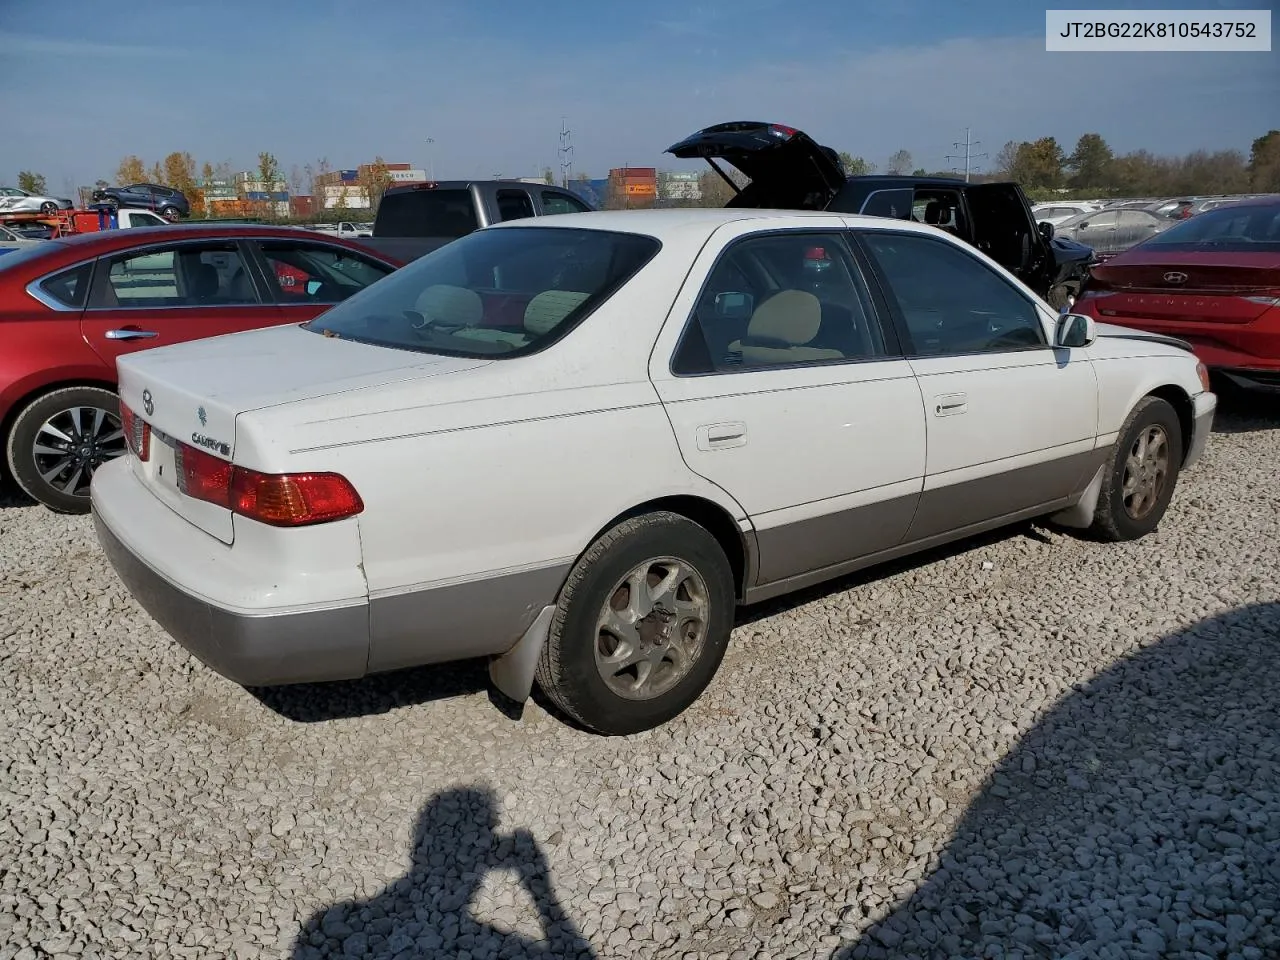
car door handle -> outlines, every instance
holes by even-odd
[[[154,338],[158,336],[157,332],[134,329],[114,329],[106,331],[105,337],[110,340],[124,340],[147,339]]]
[[[967,395],[963,393],[942,395],[935,398],[935,416],[951,416],[965,413],[967,409]]]
[[[737,422],[706,425],[700,426],[697,432],[697,444],[699,449],[706,451],[739,447],[746,444],[746,427],[744,423]]]

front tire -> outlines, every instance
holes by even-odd
[[[1154,531],[1163,517],[1173,494],[1183,457],[1183,445],[1180,421],[1172,405],[1160,398],[1148,396],[1143,398],[1132,411],[1108,460],[1092,529],[1102,539],[1114,542],[1136,540]]]
[[[40,211],[42,215],[48,216],[55,215],[58,211],[58,204],[53,202],[46,202],[41,204]]]
[[[24,407],[14,421],[6,443],[7,459],[11,475],[19,488],[31,498],[57,513],[82,514],[90,511],[89,485],[95,470],[104,463],[126,452],[126,442],[121,425],[118,396],[105,388],[82,386],[55,390],[37,398]]]
[[[590,729],[605,735],[630,735],[662,725],[681,713],[701,695],[724,659],[736,608],[733,571],[722,547],[706,529],[680,515],[663,511],[632,518],[617,524],[592,545],[571,570],[562,592],[535,675],[540,688],[562,711]]]
[[[165,206],[160,212],[161,216],[174,222],[180,218],[180,212],[176,207],[170,206]]]

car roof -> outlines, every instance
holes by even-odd
[[[161,241],[174,241],[208,239],[296,239],[300,233],[310,235],[314,239],[356,250],[389,263],[395,262],[379,252],[344,238],[315,231],[301,230],[297,227],[244,224],[234,224],[181,225],[173,224],[158,226],[132,227],[83,233],[47,241],[52,254],[54,246],[64,254],[61,258],[73,263],[85,258],[129,249]]]
[[[538,227],[587,229],[642,234],[661,239],[698,231],[708,236],[724,224],[748,221],[758,222],[763,229],[773,222],[842,219],[855,226],[876,229],[917,229],[923,232],[939,233],[936,229],[907,220],[819,211],[777,210],[749,208],[664,208],[662,209],[594,211],[506,221],[484,228],[488,230]]]

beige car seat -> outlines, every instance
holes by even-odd
[[[782,290],[762,302],[749,319],[746,337],[729,345],[729,350],[741,354],[744,364],[782,364],[826,360],[845,359],[845,354],[835,349],[807,346],[817,335],[821,326],[822,310],[820,301],[811,293],[799,290]]]

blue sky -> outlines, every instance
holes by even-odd
[[[0,183],[11,182],[21,168],[44,172],[53,191],[112,175],[121,157],[134,152],[150,162],[175,149],[247,169],[261,149],[273,152],[286,170],[324,157],[337,169],[374,157],[432,167],[437,177],[532,176],[557,163],[561,117],[572,131],[575,170],[598,176],[623,163],[697,169],[662,155],[664,148],[701,126],[732,118],[785,122],[880,165],[899,147],[928,169],[946,168],[966,125],[992,159],[1005,141],[1056,135],[1069,151],[1081,132],[1099,131],[1116,149],[1179,153],[1198,148],[1247,150],[1252,139],[1280,125],[1280,49],[1269,53],[1073,54],[1044,51],[1044,6],[1017,0],[898,0],[804,3],[797,0],[587,1],[381,0],[364,4],[346,0],[137,0],[112,6],[85,0],[0,0],[0,102],[6,103],[6,134],[0,141]],[[1132,9],[1274,7],[1274,1],[1114,4]],[[1054,8],[1097,8],[1104,4],[1058,2]]]

